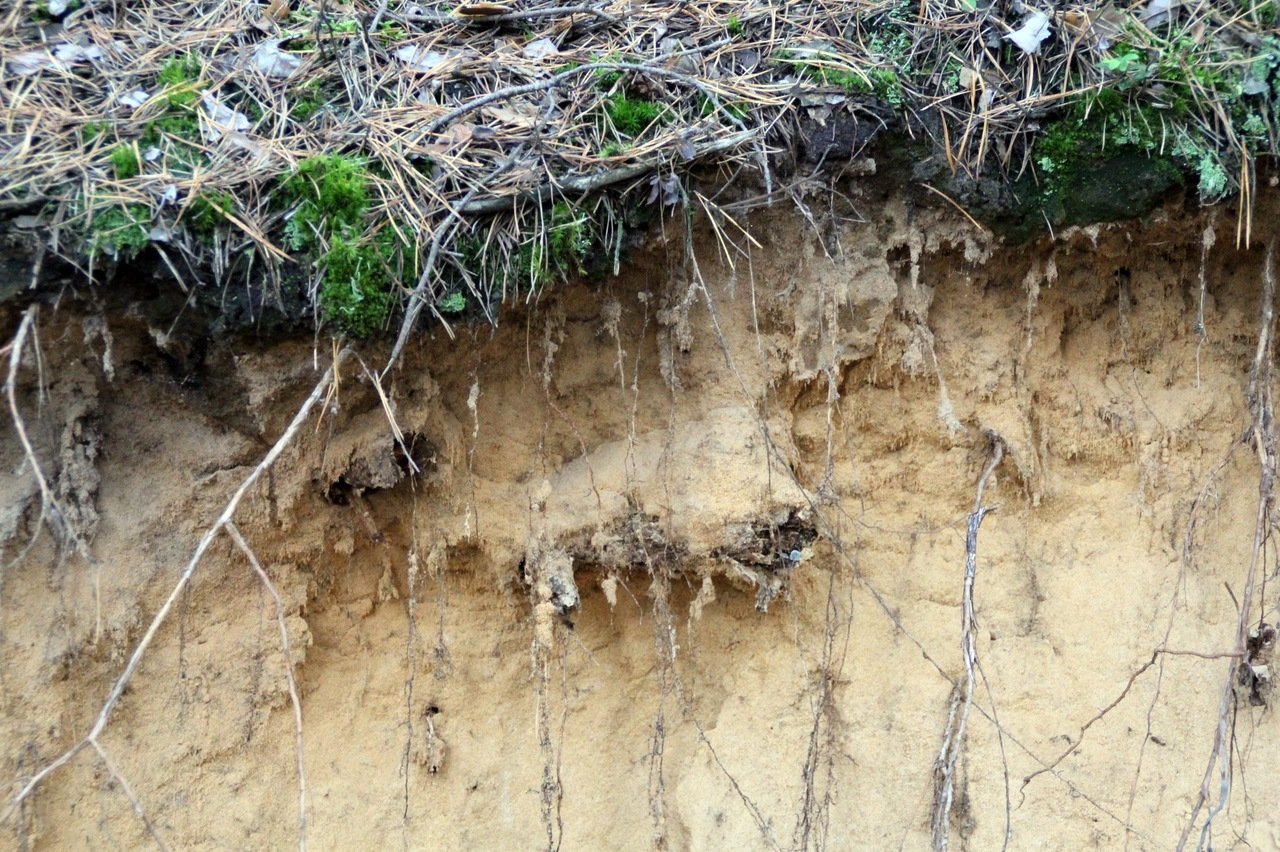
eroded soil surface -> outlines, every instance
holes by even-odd
[[[140,847],[151,842],[129,796],[171,848],[284,848],[297,843],[299,791],[282,625],[302,704],[307,841],[318,849],[928,849],[943,735],[966,671],[961,651],[966,522],[979,478],[998,445],[1003,457],[985,486],[977,555],[975,647],[981,666],[948,824],[953,848],[1008,848],[1171,849],[1208,783],[1191,843],[1221,790],[1217,770],[1204,782],[1224,698],[1235,705],[1230,797],[1213,819],[1214,849],[1280,845],[1280,740],[1265,648],[1232,690],[1239,602],[1251,594],[1251,622],[1275,622],[1275,557],[1266,549],[1249,592],[1261,467],[1248,396],[1275,204],[1256,215],[1251,250],[1235,248],[1235,222],[1158,213],[1149,223],[1079,231],[1017,249],[995,246],[960,217],[880,196],[858,201],[863,216],[816,236],[804,219],[775,211],[743,220],[759,245],[732,228],[696,233],[690,258],[679,225],[625,262],[618,278],[566,288],[505,314],[500,325],[438,330],[376,387],[377,350],[344,362],[339,386],[239,507],[234,523],[280,595],[283,615],[230,534],[220,533],[162,626],[97,742],[52,775],[8,817],[0,844],[21,849]],[[197,364],[175,359],[142,319],[68,307],[39,314],[40,361],[26,351],[14,398],[60,511],[60,530],[41,520],[41,492],[12,427],[1,436],[0,754],[7,801],[30,775],[82,739],[202,535],[289,422],[334,355],[311,340],[215,343]],[[728,264],[722,238],[750,251]]]

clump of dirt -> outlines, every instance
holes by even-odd
[[[306,341],[212,341],[195,382],[173,376],[145,323],[64,308],[39,315],[41,359],[24,350],[14,398],[66,529],[40,522],[41,495],[20,441],[2,439],[0,619],[0,748],[11,801],[30,776],[83,739],[203,535],[281,434],[289,444],[237,507],[232,528],[214,537],[190,584],[177,596],[102,733],[18,803],[2,829],[17,848],[147,844],[151,831],[175,848],[280,847],[297,842],[301,797],[308,842],[317,847],[504,848],[529,846],[605,849],[928,847],[935,765],[964,665],[961,616],[966,522],[993,440],[1008,450],[988,482],[977,564],[975,649],[982,665],[949,824],[955,841],[975,847],[1169,848],[1193,817],[1226,686],[1236,697],[1233,789],[1208,834],[1266,846],[1277,824],[1258,804],[1280,794],[1266,767],[1280,757],[1269,709],[1274,614],[1259,621],[1243,657],[1231,652],[1257,518],[1258,458],[1236,439],[1251,422],[1247,375],[1255,356],[1268,215],[1255,213],[1254,248],[1204,247],[1207,221],[1175,213],[1009,250],[950,212],[922,209],[896,194],[855,197],[855,210],[817,235],[803,218],[767,211],[742,220],[760,243],[749,255],[724,254],[723,234],[674,230],[634,257],[622,277],[560,289],[486,327],[423,339],[382,378],[349,358],[295,433],[286,429],[333,358]],[[1252,598],[1267,613],[1276,603],[1268,587]]]

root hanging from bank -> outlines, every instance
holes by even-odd
[[[103,704],[92,727],[80,740],[25,781],[0,817],[0,824],[6,823],[48,777],[69,763],[87,747],[92,747],[121,786],[134,809],[158,845],[165,847],[128,782],[121,776],[99,741],[115,709],[161,627],[179,599],[183,597],[208,550],[221,533],[226,533],[245,554],[277,603],[277,615],[282,618],[280,597],[234,524],[234,517],[243,499],[271,469],[280,456],[293,442],[313,411],[334,389],[341,366],[352,352],[347,348],[335,354],[334,360],[300,406],[289,425],[258,464],[234,491],[221,513],[200,538],[192,555],[166,599],[149,624]],[[292,661],[286,632],[282,651],[289,674],[290,695],[294,704],[299,798],[298,843],[300,851],[306,848],[306,791],[302,757],[301,709],[291,670]],[[13,400],[12,380],[20,357],[21,344],[34,321],[35,308],[28,311],[13,345],[10,380],[6,383],[6,394]]]
[[[1185,848],[1199,820],[1200,813],[1213,798],[1212,781],[1216,770],[1218,778],[1217,798],[1210,807],[1201,825],[1196,845],[1197,851],[1211,847],[1213,822],[1230,802],[1234,774],[1245,769],[1236,766],[1232,758],[1241,687],[1253,673],[1250,665],[1263,649],[1256,640],[1270,627],[1273,646],[1275,631],[1266,623],[1265,578],[1268,542],[1276,525],[1275,496],[1277,456],[1280,452],[1273,399],[1275,345],[1276,241],[1273,237],[1268,246],[1264,268],[1261,310],[1256,351],[1250,373],[1247,400],[1252,421],[1247,432],[1247,441],[1257,454],[1259,469],[1258,497],[1252,553],[1239,599],[1233,656],[1240,656],[1241,660],[1232,659],[1221,690],[1218,718],[1206,769],[1190,816],[1178,841],[1179,852]],[[1251,632],[1255,594],[1259,597],[1257,627]]]
[[[977,483],[974,507],[966,519],[965,568],[962,598],[962,655],[965,667],[964,688],[953,690],[942,746],[934,767],[935,793],[931,823],[932,845],[934,852],[944,852],[948,849],[952,808],[955,798],[955,774],[958,760],[965,752],[967,727],[979,665],[975,636],[977,628],[974,597],[976,578],[978,532],[983,520],[996,507],[984,507],[982,501],[987,482],[1004,457],[1004,442],[998,435],[990,434],[991,456]],[[1004,774],[1006,801],[1006,824],[1003,849],[1007,847],[1010,838],[1008,776],[1007,763]],[[992,714],[996,713],[993,701]]]

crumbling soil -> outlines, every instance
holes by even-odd
[[[1274,192],[1256,213],[1251,249],[1234,247],[1235,221],[1165,211],[1142,223],[1072,231],[1030,246],[1001,247],[951,211],[918,209],[895,194],[855,198],[857,215],[819,230],[792,212],[762,211],[741,221],[759,243],[728,260],[723,247],[751,241],[733,226],[695,231],[690,258],[679,219],[607,281],[565,287],[488,325],[436,330],[376,387],[377,350],[345,362],[338,390],[240,507],[235,523],[278,590],[302,705],[308,844],[321,849],[843,849],[928,848],[938,756],[954,686],[964,679],[960,618],[966,519],[994,441],[1006,451],[985,492],[975,592],[981,672],[949,826],[954,848],[989,849],[1010,848],[1168,849],[1176,844],[1201,788],[1226,679],[1238,677],[1231,647],[1258,507],[1258,454],[1237,440],[1251,424],[1245,391],[1257,341],[1264,249],[1276,222]],[[7,792],[82,738],[199,538],[288,423],[334,353],[310,340],[212,342],[197,376],[170,370],[145,319],[70,306],[40,312],[40,362],[28,353],[18,379],[17,406],[64,515],[60,529],[40,520],[40,495],[12,428],[0,440],[0,536],[0,753]],[[171,848],[283,848],[298,842],[295,730],[274,601],[231,538],[220,535],[143,660],[99,741],[116,772],[91,748],[44,781],[2,827],[8,848],[131,848],[151,843],[120,779]],[[1238,688],[1232,794],[1211,827],[1215,849],[1280,844],[1279,740],[1265,666]],[[1274,625],[1275,567],[1268,553],[1260,617]]]

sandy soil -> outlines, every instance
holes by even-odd
[[[999,248],[957,217],[877,194],[857,200],[865,221],[834,224],[818,239],[803,219],[775,212],[744,220],[760,244],[728,265],[711,231],[696,233],[690,259],[678,228],[628,260],[617,279],[565,288],[532,307],[510,309],[498,329],[459,327],[420,343],[378,393],[356,360],[345,364],[340,389],[241,506],[235,521],[284,601],[285,655],[273,600],[228,535],[220,535],[160,630],[99,741],[49,778],[7,818],[0,846],[21,849],[142,847],[152,842],[120,779],[170,848],[282,848],[297,844],[299,797],[286,659],[302,693],[307,843],[314,849],[927,849],[948,712],[967,678],[961,650],[966,518],[995,443],[1005,452],[984,490],[975,591],[979,679],[955,776],[949,838],[956,849],[1015,849],[1167,849],[1176,845],[1206,784],[1192,845],[1221,788],[1216,771],[1204,780],[1224,695],[1235,704],[1230,796],[1211,824],[1214,849],[1280,847],[1280,736],[1268,686],[1226,689],[1258,516],[1259,453],[1238,440],[1251,424],[1247,393],[1258,334],[1264,249],[1277,217],[1267,201],[1247,252],[1233,247],[1235,222],[1224,216],[1202,261],[1203,219],[1160,213],[1148,223],[1069,233],[1031,247]],[[65,310],[40,314],[41,361],[26,357],[17,403],[70,529],[87,542],[91,563],[39,522],[40,495],[12,428],[0,440],[0,531],[0,754],[7,793],[83,737],[200,537],[296,411],[332,355],[308,341],[214,343],[203,361],[181,357],[141,317]],[[1249,618],[1275,623],[1275,554],[1266,551]],[[422,472],[413,474],[389,427],[389,409]]]

